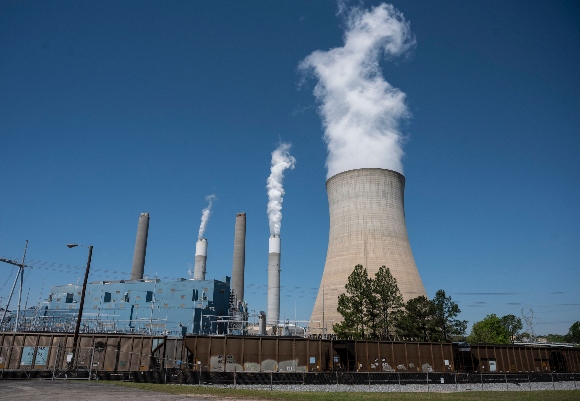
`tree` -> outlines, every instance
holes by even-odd
[[[377,315],[376,330],[374,330],[378,338],[384,340],[390,340],[394,332],[396,323],[400,314],[401,310],[404,305],[403,298],[397,285],[397,281],[392,275],[389,269],[382,265],[374,277],[372,291],[374,295],[374,304]]]
[[[567,341],[569,342],[576,343],[580,343],[580,321],[576,321],[575,323],[570,326],[568,334],[566,336]]]
[[[465,333],[467,326],[467,321],[455,319],[461,311],[456,303],[452,301],[450,296],[447,298],[444,290],[438,290],[432,302],[435,310],[434,325],[437,331],[433,333],[433,337],[431,341],[435,341],[450,342],[453,337],[466,335]]]
[[[368,334],[367,325],[368,318],[367,314],[369,303],[369,295],[371,292],[371,281],[368,276],[367,270],[361,265],[356,265],[353,271],[348,278],[347,284],[345,285],[346,293],[341,294],[338,299],[338,304],[337,311],[343,316],[343,321],[333,325],[333,329],[336,335],[340,338],[365,339]]]
[[[501,319],[494,314],[487,315],[482,321],[474,323],[471,333],[466,340],[471,343],[482,343],[505,344],[510,344],[510,334]]]
[[[519,331],[523,329],[523,325],[521,319],[511,314],[502,317],[501,320],[506,329],[509,334],[512,344],[515,340]]]
[[[435,305],[424,296],[420,296],[409,300],[405,305],[405,308],[397,323],[397,328],[400,335],[411,340],[426,342],[431,341],[435,326],[434,321]]]

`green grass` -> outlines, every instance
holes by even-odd
[[[105,383],[171,394],[183,394],[231,397],[238,399],[291,400],[334,401],[345,401],[362,400],[366,401],[385,400],[423,400],[436,401],[440,400],[463,401],[515,401],[575,401],[580,399],[580,391],[576,390],[500,392],[479,391],[475,392],[441,393],[394,392],[390,393],[336,392],[292,392],[223,388],[207,386],[173,385],[125,382],[110,382]]]

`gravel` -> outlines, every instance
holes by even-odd
[[[440,392],[444,393],[449,392],[484,391],[527,391],[550,390],[571,390],[580,389],[580,385],[574,382],[542,382],[540,383],[524,383],[520,384],[508,383],[496,383],[472,384],[430,384],[429,386],[421,384],[391,385],[383,385],[379,384],[369,385],[275,385],[211,385],[214,387],[261,390],[323,392],[433,392]]]

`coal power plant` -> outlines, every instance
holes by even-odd
[[[362,168],[339,173],[328,179],[326,184],[329,204],[330,226],[327,255],[321,282],[311,317],[310,332],[323,334],[332,333],[332,325],[342,321],[342,316],[337,312],[338,296],[345,291],[345,285],[355,266],[359,264],[363,265],[371,278],[382,265],[390,268],[391,274],[396,278],[398,286],[405,301],[426,294],[413,257],[405,223],[404,200],[405,177],[400,173],[386,169],[372,168]]]

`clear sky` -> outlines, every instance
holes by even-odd
[[[69,249],[64,245],[73,242],[94,246],[91,280],[129,278],[139,213],[151,213],[145,274],[167,278],[188,277],[206,195],[216,194],[205,235],[208,240],[207,278],[220,278],[231,274],[235,213],[247,212],[246,297],[252,311],[266,310],[268,228],[266,180],[270,173],[271,154],[281,141],[291,143],[297,166],[285,172],[282,226],[281,318],[309,320],[325,261],[329,221],[325,187],[327,150],[313,90],[316,80],[299,71],[298,64],[314,51],[342,47],[345,24],[334,1],[199,1],[64,1],[44,2],[3,0],[0,5],[0,257],[21,259],[25,240],[29,240],[27,259],[34,267],[25,276],[24,294],[30,306],[46,296],[50,285],[81,282],[87,255],[81,248]],[[380,61],[384,80],[404,92],[411,116],[399,127],[406,138],[403,157],[407,227],[416,262],[429,296],[443,288],[462,309],[461,317],[473,323],[490,313],[521,315],[522,308],[533,308],[536,333],[564,333],[580,316],[580,8],[574,1],[442,1],[397,1],[393,3],[409,23],[417,44],[406,57]],[[0,304],[4,306],[17,269],[0,263]],[[380,3],[365,1],[364,9]]]

